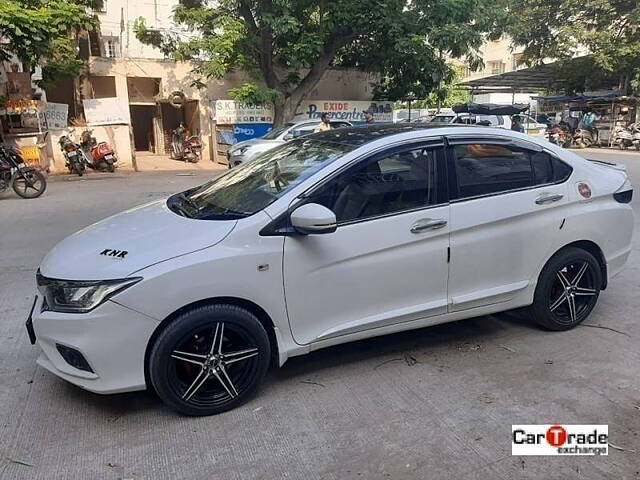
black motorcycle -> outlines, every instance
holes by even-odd
[[[58,142],[65,158],[65,164],[70,173],[75,173],[82,177],[85,172],[87,163],[89,163],[84,152],[81,148],[81,146],[73,141],[70,136],[62,135]],[[74,132],[74,130],[70,130],[70,135]]]
[[[15,147],[4,145],[0,145],[0,194],[12,186],[16,194],[23,198],[29,199],[39,197],[45,192],[47,184],[45,176],[38,170],[25,164],[19,150]]]

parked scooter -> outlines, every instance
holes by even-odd
[[[586,148],[599,145],[599,140],[595,134],[590,130],[582,128],[578,128],[573,136],[573,141],[575,145],[579,148]]]
[[[75,130],[71,129],[68,135],[61,136],[58,142],[65,158],[65,165],[68,169],[70,173],[75,173],[82,177],[85,172],[86,166],[89,162],[79,144],[75,143],[71,138],[71,136]]]
[[[87,129],[82,132],[80,145],[86,158],[90,159],[89,166],[96,170],[106,170],[110,172],[114,172],[117,164],[117,158],[114,151],[107,142],[97,142],[96,138],[92,135],[93,130]]]
[[[573,138],[567,125],[556,124],[549,127],[546,134],[548,141],[564,148],[567,148],[571,146]]]
[[[18,148],[0,144],[0,194],[10,187],[21,197],[27,199],[36,198],[42,195],[46,189],[47,185],[45,176],[38,170],[25,164],[25,163]]]
[[[629,129],[632,133],[632,143],[636,150],[640,152],[640,123],[634,123],[628,126]]]
[[[195,163],[199,162],[203,146],[202,142],[199,136],[187,136],[186,128],[181,124],[178,128],[172,131],[171,158],[177,160],[183,160],[187,162]]]
[[[628,148],[633,146],[633,134],[631,130],[622,126],[615,126],[612,132],[612,145],[616,146],[621,150],[625,150]]]

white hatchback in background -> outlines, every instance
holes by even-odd
[[[475,127],[398,124],[327,131],[289,142],[201,186],[103,220],[62,241],[42,261],[37,277],[39,291],[26,325],[31,339],[43,349],[37,363],[55,374],[92,392],[109,393],[154,388],[166,404],[187,415],[206,415],[228,410],[246,401],[257,388],[272,360],[280,366],[290,357],[345,342],[528,306],[534,320],[549,330],[566,330],[579,324],[591,313],[600,293],[625,264],[630,253],[633,227],[632,188],[624,170],[614,165],[588,161],[547,142],[506,130]]]
[[[308,121],[290,122],[281,127],[273,129],[262,137],[239,142],[230,147],[228,151],[229,161],[228,168],[232,168],[252,159],[260,154],[272,149],[289,141],[315,132],[321,123],[320,120],[306,120]],[[348,127],[352,126],[351,122],[343,121],[330,121],[332,129]]]
[[[430,119],[429,123],[444,123],[461,124],[490,126],[510,130],[512,125],[511,116],[507,115],[494,115],[461,113],[452,113],[439,114]],[[547,125],[538,121],[533,117],[525,113],[516,114],[521,118],[525,132],[529,135],[544,138],[547,129]]]

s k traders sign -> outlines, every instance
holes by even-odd
[[[559,425],[512,425],[512,455],[608,455],[608,425]]]

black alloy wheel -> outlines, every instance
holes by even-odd
[[[586,319],[596,305],[602,285],[602,270],[596,259],[587,251],[571,247],[561,251],[550,260],[541,273],[536,290],[533,304],[531,308],[534,319],[542,326],[551,330],[566,330],[574,327]]]
[[[159,396],[168,406],[186,415],[208,415],[220,413],[238,406],[246,401],[255,392],[267,371],[270,358],[270,348],[268,336],[263,326],[252,313],[233,305],[208,305],[189,311],[175,319],[158,337],[152,349],[149,361],[149,370],[152,383]]]

